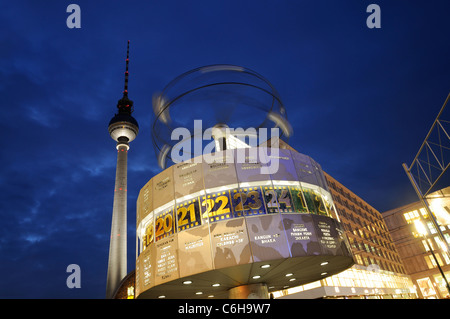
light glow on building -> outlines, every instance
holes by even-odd
[[[410,298],[415,296],[416,291],[408,275],[401,275],[391,272],[382,270],[378,271],[370,271],[367,267],[360,265],[354,265],[353,267],[340,273],[305,285],[297,286],[273,292],[274,298],[293,298],[297,299],[310,298],[382,298]]]

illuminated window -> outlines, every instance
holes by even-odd
[[[450,236],[447,232],[445,235],[444,233],[444,236],[448,244],[450,244]]]
[[[128,297],[127,295],[127,299],[134,299],[134,288],[135,287],[131,286],[129,287],[128,287],[127,291]]]
[[[439,248],[445,251],[447,247],[445,245],[442,241],[438,236],[435,236],[434,239],[438,246],[438,248]]]
[[[369,264],[368,259],[365,257],[363,259],[364,261],[364,263],[367,267]]]
[[[449,254],[443,253],[442,252],[442,256],[443,256],[445,261],[447,265],[450,264],[450,259],[448,255]]]
[[[440,237],[436,236],[435,235],[434,239],[437,244],[437,247],[442,250],[442,256],[443,256],[446,263],[446,264],[450,264],[450,259],[447,253],[447,248],[443,242]]]
[[[433,234],[437,233],[437,231],[432,222],[430,221],[427,222],[428,229],[429,229],[431,234]]]
[[[430,269],[437,267],[437,264],[435,258],[431,255],[427,255],[429,256],[425,256],[425,259],[427,264]],[[440,265],[443,265],[442,261],[439,255],[440,254],[435,253],[436,258],[437,260]]]
[[[446,283],[442,276],[443,275],[438,274],[433,276],[434,277],[434,281],[439,285],[437,286],[442,295],[443,296],[447,296],[449,293],[446,287]],[[445,272],[445,274],[446,278],[450,278],[450,272]]]
[[[424,219],[425,217],[425,219],[428,218],[428,214],[425,209],[426,208],[420,208],[420,211]]]
[[[303,285],[304,290],[308,290],[316,288],[321,287],[321,285],[320,281],[316,281],[308,284]]]
[[[404,217],[406,221],[408,224],[412,223],[415,219],[419,219],[420,218],[419,214],[417,210],[415,210],[404,214]]]
[[[355,255],[356,260],[357,264],[361,264],[362,266],[363,262],[360,255]]]
[[[430,245],[432,250],[433,249],[434,249],[432,242],[429,241],[428,244],[427,244],[426,240],[422,240],[422,243],[424,247],[425,251],[429,252],[428,251],[430,250]]]

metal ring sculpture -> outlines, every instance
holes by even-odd
[[[194,138],[194,120],[201,119],[203,129],[212,127],[217,124],[224,124],[232,128],[269,128],[279,127],[281,137],[289,138],[292,133],[292,129],[287,119],[286,111],[277,91],[271,83],[259,74],[249,69],[240,66],[220,64],[200,67],[187,72],[177,77],[166,86],[159,94],[155,94],[153,98],[153,109],[155,117],[152,126],[152,140],[158,159],[159,166],[164,169],[167,165],[167,160],[172,160],[169,153],[176,143],[170,139],[174,129],[178,127],[187,128],[191,134],[191,138]]]

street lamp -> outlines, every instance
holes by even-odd
[[[421,220],[417,219],[415,221],[414,219],[414,224],[417,231],[424,239],[427,248],[431,253],[434,259],[443,278],[446,284],[447,289],[450,295],[450,287],[445,275],[435,255],[431,245],[429,244],[428,240],[428,233],[427,229]]]

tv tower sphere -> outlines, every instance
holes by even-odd
[[[134,140],[138,134],[139,128],[137,121],[130,115],[124,114],[116,114],[111,120],[109,124],[108,129],[111,138],[118,142],[118,146],[122,144],[128,145],[128,143]]]

